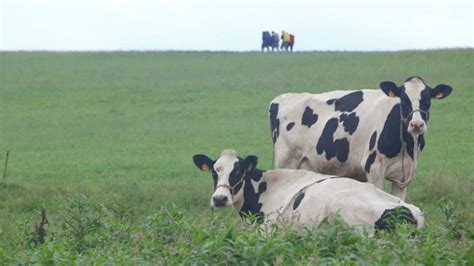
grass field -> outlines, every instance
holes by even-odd
[[[230,263],[275,264],[345,262],[384,264],[434,264],[473,264],[474,176],[474,49],[360,53],[354,52],[258,53],[176,52],[47,53],[43,52],[0,52],[0,158],[2,174],[6,151],[10,150],[7,178],[0,183],[0,264],[25,263],[156,263],[175,264]],[[259,156],[259,168],[271,169],[272,147],[266,110],[271,99],[284,92],[321,92],[339,89],[377,88],[380,81],[391,80],[399,84],[411,75],[420,75],[432,88],[440,83],[450,84],[455,91],[445,100],[433,101],[426,139],[427,145],[420,158],[415,178],[408,190],[407,200],[424,210],[428,227],[410,238],[410,228],[401,228],[398,233],[374,239],[353,235],[350,230],[337,226],[326,231],[316,230],[302,236],[283,230],[272,236],[260,234],[257,229],[244,225],[233,210],[210,211],[209,203],[212,187],[211,177],[198,171],[192,162],[192,155],[203,152],[214,158],[225,148],[234,148],[242,155],[254,154]],[[40,245],[33,225],[40,220],[39,212],[44,207],[49,221],[45,243]]]

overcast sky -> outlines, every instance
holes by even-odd
[[[205,0],[201,1],[165,0],[146,1],[140,0],[0,0],[0,50],[230,50],[243,51],[260,49],[262,30],[288,31],[296,35],[295,50],[387,50],[474,47],[474,0],[397,0],[393,1],[375,0],[350,1],[346,0],[252,0]]]

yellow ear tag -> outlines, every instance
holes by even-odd
[[[203,164],[202,167],[202,171],[209,171],[209,166],[207,164]]]
[[[395,93],[393,91],[389,91],[389,96],[392,97],[396,97]]]
[[[443,93],[442,92],[438,92],[435,97],[436,99],[440,99],[443,98]]]

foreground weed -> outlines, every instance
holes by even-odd
[[[46,230],[47,225],[49,222],[47,218],[45,209],[42,209],[40,213],[40,221],[34,223],[33,230],[31,231],[25,228],[25,233],[26,237],[27,245],[32,245],[37,246],[41,244],[44,244],[46,240],[47,231]]]
[[[446,198],[442,198],[438,204],[442,210],[446,220],[444,223],[449,233],[448,234],[450,238],[455,239],[459,239],[465,237],[469,234],[468,225],[462,220],[457,218],[455,214],[455,206],[454,202]],[[472,231],[470,234],[472,235]]]
[[[88,202],[84,195],[77,195],[65,199],[66,203],[62,218],[62,227],[64,231],[64,236],[75,251],[81,252],[90,247],[93,247],[96,243],[95,235],[101,226],[102,211],[99,207]]]
[[[123,199],[116,194],[114,194],[112,200],[107,201],[104,207],[108,210],[112,212],[113,214],[123,222],[124,221],[128,218],[133,215],[133,207],[129,200],[127,199]]]
[[[161,240],[165,244],[169,244],[177,240],[181,232],[187,228],[187,224],[184,220],[184,215],[174,204],[169,208],[163,208],[156,213],[150,220],[148,224],[148,228],[152,230],[156,237]]]

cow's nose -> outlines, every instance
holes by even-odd
[[[412,121],[411,123],[410,121],[410,126],[413,132],[414,132],[418,133],[423,131],[424,129],[425,123],[422,121]]]
[[[216,195],[218,196],[213,196],[213,199],[215,207],[226,206],[227,201],[228,199],[228,197],[224,195]]]

